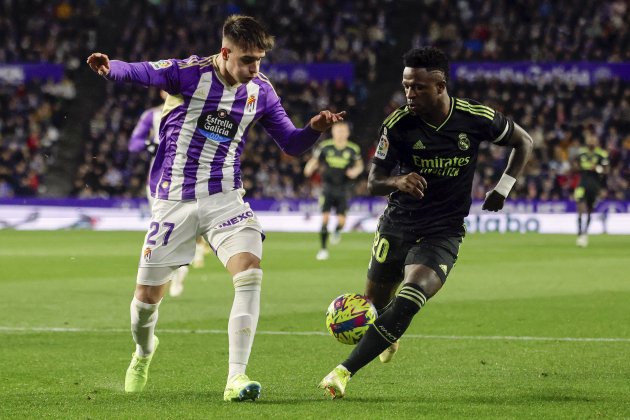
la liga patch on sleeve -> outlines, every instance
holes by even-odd
[[[172,64],[173,63],[169,60],[158,60],[160,61],[150,62],[149,63],[154,70],[158,70],[167,68],[171,66]]]
[[[384,128],[383,134],[382,134],[375,153],[375,157],[381,159],[385,159],[387,155],[389,146],[389,141],[387,135],[387,130],[388,129]]]

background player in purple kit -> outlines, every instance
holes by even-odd
[[[135,153],[141,152],[146,150],[151,156],[150,167],[153,163],[160,140],[159,129],[162,114],[163,104],[148,109],[143,112],[136,125],[130,138],[128,148],[130,152]],[[180,296],[183,291],[183,284],[189,270],[188,265],[183,265],[172,273],[169,290],[170,296],[175,297]],[[208,245],[202,237],[198,236],[196,240],[196,246],[195,253],[191,265],[196,268],[200,268],[204,266],[205,255],[209,253],[210,249]],[[150,209],[154,201],[147,181],[146,191]],[[164,101],[168,95],[164,90],[160,90],[160,96]]]
[[[273,38],[254,18],[234,14],[224,22],[222,46],[219,54],[205,57],[192,56],[184,60],[172,59],[151,62],[129,63],[110,59],[103,53],[93,53],[87,60],[92,70],[109,80],[159,87],[167,92],[160,127],[160,141],[149,179],[151,194],[156,200],[152,208],[152,219],[142,250],[135,294],[131,304],[131,327],[136,349],[126,375],[125,388],[126,392],[140,392],[146,384],[149,365],[158,345],[154,332],[159,308],[170,274],[179,267],[190,263],[194,255],[196,235],[203,235],[232,276],[235,289],[235,296],[228,325],[229,347],[229,373],[224,395],[225,401],[239,401],[259,398],[261,384],[250,380],[245,373],[259,315],[261,282],[262,229],[255,215],[244,201],[239,160],[249,128],[258,121],[284,152],[295,156],[309,149],[332,124],[343,119],[345,112],[335,113],[325,110],[314,116],[306,127],[298,130],[290,120],[269,80],[259,70],[261,60],[274,44]]]

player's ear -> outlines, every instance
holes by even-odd
[[[231,52],[229,48],[225,47],[222,47],[220,51],[223,59],[226,60],[228,59],[228,56],[230,52]]]
[[[440,94],[444,93],[444,92],[446,89],[446,81],[444,80],[440,80],[442,81],[437,82],[437,93]]]

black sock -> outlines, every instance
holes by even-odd
[[[321,249],[326,249],[327,247],[327,243],[329,232],[328,234],[327,226],[323,224],[320,233]]]
[[[586,234],[587,234],[589,227],[591,219],[591,213],[587,213],[587,215],[585,227],[583,233]]]
[[[353,374],[366,365],[386,349],[400,338],[409,326],[414,316],[422,307],[427,301],[426,295],[422,289],[417,285],[410,283],[406,283],[401,289],[398,295],[388,309],[381,315],[376,320],[356,346],[347,359],[341,364],[345,367]]]
[[[395,299],[395,298],[391,300],[386,304],[386,305],[381,308],[376,308],[378,316],[381,316],[384,312],[390,308],[393,303]]]
[[[578,220],[577,218],[578,226],[578,236],[582,234],[582,218],[580,214],[578,214]]]
[[[337,233],[340,233],[342,230],[344,226],[343,224],[338,224],[335,229],[336,234]]]

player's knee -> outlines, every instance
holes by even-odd
[[[441,289],[443,282],[434,270],[427,266],[422,265],[418,265],[407,272],[405,276],[405,282],[416,284],[426,293],[426,297],[429,298],[433,296]]]
[[[233,276],[233,284],[235,289],[244,291],[249,290],[260,290],[262,285],[263,271],[259,268],[251,268],[243,271],[239,272]]]
[[[227,262],[226,267],[232,275],[248,270],[255,269],[260,269],[260,259],[255,255],[251,253],[247,252],[243,252],[233,255]]]
[[[390,284],[382,284],[374,282],[368,280],[366,286],[365,295],[372,303],[375,307],[379,310],[385,307],[390,303],[394,296],[395,291],[397,284],[392,283]]]
[[[135,298],[139,301],[146,304],[157,304],[162,300],[164,292],[163,291],[163,286],[150,286],[138,284],[137,283],[135,293]]]

